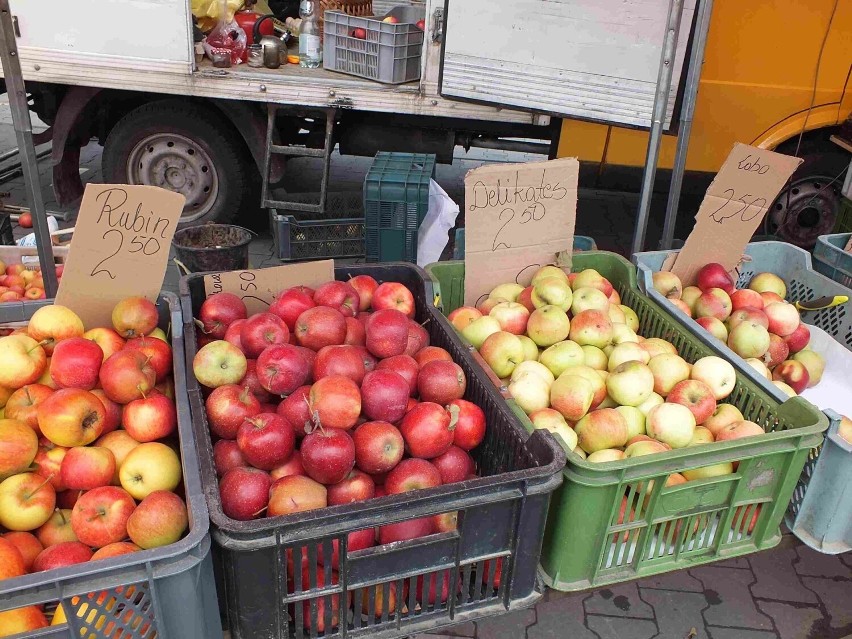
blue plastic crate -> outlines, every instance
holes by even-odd
[[[844,286],[852,288],[852,253],[847,253],[843,249],[852,237],[852,233],[840,233],[838,234],[824,235],[819,237],[813,253],[814,263],[816,270]]]

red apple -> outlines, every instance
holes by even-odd
[[[452,362],[453,360],[448,351],[440,347],[429,346],[416,353],[414,357],[419,366],[421,367],[430,362],[436,360],[440,360]]]
[[[448,410],[452,416],[455,406],[458,410],[457,420],[455,426],[453,444],[466,451],[470,451],[480,444],[484,438],[486,430],[485,414],[480,407],[464,399],[457,399],[449,402]]]
[[[232,519],[243,521],[254,519],[261,515],[267,507],[272,480],[268,473],[257,469],[245,467],[238,467],[228,470],[220,480],[219,485],[221,503],[224,514]]]
[[[353,317],[359,312],[360,306],[360,296],[358,292],[346,282],[338,281],[330,281],[323,284],[316,289],[313,298],[314,303],[318,306],[324,306],[333,308],[337,310],[345,317]]]
[[[77,537],[71,525],[71,509],[61,508],[57,507],[55,511],[45,523],[37,529],[35,533],[40,543],[46,548],[58,544],[66,542],[74,542],[78,541]],[[81,494],[76,491],[75,494]]]
[[[295,434],[293,428],[286,419],[274,413],[261,413],[253,417],[247,418],[240,427],[237,433],[237,441],[240,451],[247,462],[251,465],[262,470],[271,470],[288,459],[294,450],[295,442]]]
[[[409,386],[409,395],[414,396],[417,391],[417,379],[420,368],[416,361],[413,357],[403,354],[384,359],[378,362],[375,370],[390,370],[396,373],[405,379]]]
[[[162,547],[175,543],[182,537],[188,526],[188,515],[186,505],[178,495],[168,491],[154,491],[144,498],[129,517],[126,524],[128,535],[133,543],[144,549]]]
[[[696,424],[701,425],[712,416],[716,408],[716,401],[712,389],[702,381],[694,380],[685,380],[676,384],[672,389],[666,399],[669,402],[681,404],[689,409],[695,418]]]
[[[102,435],[116,430],[121,425],[122,411],[122,407],[118,404],[107,397],[104,391],[99,388],[89,391],[100,400],[105,410],[105,420]]]
[[[431,361],[421,366],[418,376],[418,387],[421,401],[432,402],[445,405],[456,399],[462,398],[466,389],[466,376],[461,367],[453,362],[441,361]]]
[[[112,312],[112,323],[115,330],[125,339],[147,335],[157,327],[159,316],[156,305],[148,299],[141,297],[128,297],[117,303]]]
[[[441,485],[441,475],[439,470],[430,462],[424,459],[410,458],[402,461],[392,470],[388,473],[384,486],[388,494],[397,494],[416,490],[432,488]]]
[[[404,354],[412,356],[424,348],[429,345],[430,339],[428,331],[422,326],[413,320],[409,320],[408,329],[407,345]]]
[[[432,517],[434,529],[436,533],[451,532],[457,530],[458,526],[458,511],[450,511],[452,512],[442,513]]]
[[[60,476],[60,472],[62,461],[68,450],[68,448],[57,446],[45,438],[42,438],[39,443],[39,447],[32,464],[34,465],[36,473],[49,480],[56,492],[64,491],[66,487],[62,482]]]
[[[405,441],[407,452],[414,457],[428,459],[436,457],[446,452],[453,444],[455,420],[451,418],[450,412],[436,403],[423,401],[405,414],[400,426],[400,431]]]
[[[365,549],[374,546],[375,542],[375,530],[372,528],[352,532],[348,534],[346,548],[348,552],[352,552]],[[335,569],[339,569],[339,541],[335,537],[332,541],[332,546],[331,567]],[[318,563],[322,565],[326,565],[324,554],[323,545],[319,544],[317,550],[317,555]]]
[[[223,339],[229,326],[239,320],[247,319],[247,310],[245,304],[237,295],[227,292],[220,292],[209,297],[203,302],[199,310],[199,320],[201,324],[201,330],[206,334],[216,339]]]
[[[29,384],[13,392],[5,403],[5,418],[22,422],[31,428],[36,434],[40,433],[37,418],[37,407],[55,391],[44,384]],[[2,462],[0,462],[0,476],[4,475]],[[2,458],[2,452],[0,452],[0,458]]]
[[[335,345],[324,347],[318,351],[313,364],[313,379],[317,381],[325,377],[337,375],[348,377],[357,384],[361,384],[366,372],[363,358],[356,347],[347,345]]]
[[[257,399],[247,388],[233,384],[229,384],[215,388],[207,398],[205,405],[208,422],[211,432],[225,439],[236,439],[237,431],[244,420],[260,413],[260,403]]]
[[[33,572],[39,572],[87,562],[91,560],[93,554],[91,549],[84,543],[77,541],[67,541],[46,547],[38,556],[34,562],[33,567]]]
[[[117,430],[103,435],[95,442],[96,446],[107,448],[112,452],[115,459],[116,466],[116,470],[112,480],[112,485],[120,485],[120,481],[119,472],[124,462],[133,449],[134,450],[141,443],[134,439],[124,430]]]
[[[362,346],[366,346],[366,331],[364,323],[356,318],[350,317],[345,318],[347,330],[344,342],[345,345]]]
[[[330,596],[323,596],[316,599],[307,599],[296,604],[302,607],[303,628],[312,630],[314,626],[313,617],[315,609],[316,616],[316,633],[311,631],[311,635],[327,633],[331,634],[332,629],[340,623],[340,595],[334,594]],[[321,566],[316,566],[316,587],[321,588],[337,584],[339,580],[336,572]],[[302,568],[302,580],[303,588],[307,589],[312,582],[310,576],[310,569],[307,565]],[[350,600],[345,601],[344,615],[348,612]],[[326,606],[330,606],[331,610],[329,615]],[[330,625],[327,624],[330,616]]]
[[[116,460],[111,450],[105,447],[89,446],[71,447],[64,456],[60,467],[60,481],[67,489],[76,490],[89,490],[109,485],[115,476],[116,468]]]
[[[714,288],[720,288],[730,295],[735,289],[735,283],[733,279],[723,266],[717,263],[709,263],[701,268],[698,272],[697,277],[697,285],[702,291],[706,292]]]
[[[108,398],[120,404],[126,404],[135,399],[141,398],[153,388],[156,382],[156,372],[151,365],[147,356],[143,352],[132,350],[124,350],[113,355],[102,364],[99,376],[101,386]]]
[[[300,345],[317,351],[326,346],[343,344],[346,336],[346,323],[345,318],[338,310],[328,307],[318,307],[305,310],[297,320],[295,330],[296,339]]]
[[[417,599],[423,607],[435,605],[438,602],[442,603],[446,602],[449,597],[449,593],[451,578],[450,570],[439,572],[431,573],[427,576],[423,575],[418,576],[416,582],[416,595]],[[426,586],[424,590],[424,582]]]
[[[247,389],[262,403],[269,403],[272,399],[271,395],[262,385],[257,370],[257,360],[247,360],[246,374],[239,383],[240,386]]]
[[[288,344],[269,347],[263,351],[257,361],[257,373],[261,386],[274,395],[288,395],[307,382],[311,370],[309,362],[298,348]]]
[[[359,295],[359,311],[363,312],[369,310],[372,305],[372,299],[375,292],[378,287],[377,281],[372,277],[368,275],[357,275],[349,280],[348,283]]]
[[[355,447],[355,459],[357,467],[362,471],[373,474],[387,472],[394,468],[402,459],[404,452],[404,440],[398,429],[389,422],[375,421],[365,423],[357,427],[352,435]]]
[[[305,311],[316,306],[313,300],[313,292],[303,287],[295,287],[284,291],[274,300],[269,309],[269,312],[274,314],[281,318],[287,325],[291,332],[295,332],[296,328],[296,323],[300,315]]]
[[[465,480],[470,475],[475,474],[475,464],[473,460],[467,452],[456,446],[451,446],[446,452],[432,459],[431,462],[439,471],[441,478],[441,483],[446,484],[458,482]]]
[[[379,285],[373,294],[372,303],[372,307],[376,312],[385,309],[394,309],[405,314],[408,318],[413,318],[415,314],[415,301],[413,295],[410,290],[400,283],[392,282],[386,282]]]
[[[311,413],[323,427],[338,429],[350,429],[356,424],[362,408],[362,397],[357,385],[350,378],[337,375],[333,375],[316,381],[311,388],[309,395],[309,401]]]
[[[787,335],[784,339],[789,349],[790,354],[794,354],[802,350],[807,347],[810,341],[810,330],[806,324],[801,322],[795,330],[791,334]]]
[[[30,532],[19,531],[13,531],[5,534],[0,538],[12,544],[18,551],[22,558],[25,572],[31,572],[35,558],[45,549],[39,540]],[[0,541],[0,561],[10,561],[14,562],[15,560],[8,557],[4,557],[3,546]],[[4,578],[2,569],[0,571],[0,579]]]
[[[352,37],[358,39],[365,40],[367,35],[366,29],[360,27],[356,27],[352,32]]]
[[[164,340],[153,337],[145,336],[128,340],[125,347],[126,350],[136,350],[143,353],[147,357],[156,374],[156,380],[158,383],[164,380],[172,371],[172,365],[173,355],[171,346]]]
[[[460,332],[469,325],[473,321],[482,317],[482,313],[474,307],[462,306],[449,313],[447,317],[451,324]]]
[[[770,339],[769,347],[761,359],[770,370],[788,358],[790,351],[789,347],[784,338],[774,333],[770,333],[769,337]]]
[[[71,517],[72,528],[80,541],[89,546],[97,548],[124,540],[127,536],[127,521],[136,507],[134,499],[124,489],[112,486],[105,486],[89,490],[80,497],[74,507]]]
[[[40,430],[45,437],[58,446],[70,447],[87,445],[95,440],[103,433],[106,417],[104,406],[97,396],[86,390],[72,388],[55,391],[37,406],[37,417]]]
[[[143,549],[133,543],[123,541],[109,544],[95,551],[90,561],[95,561],[137,552]]]
[[[104,352],[97,343],[83,337],[75,337],[56,343],[50,364],[50,375],[52,379],[59,388],[81,388],[87,390],[93,389],[98,384],[98,374],[104,359]]]
[[[295,450],[286,461],[269,472],[273,480],[276,480],[287,476],[296,475],[306,475],[303,464],[300,451]]]
[[[272,483],[270,490],[269,505],[266,514],[270,517],[290,514],[323,508],[328,505],[327,487],[304,475],[290,475],[278,479]]]
[[[737,289],[730,296],[733,310],[735,311],[741,308],[750,307],[762,310],[764,306],[764,302],[763,299],[759,293],[750,289]]]
[[[410,388],[408,383],[402,376],[391,370],[377,370],[367,374],[364,378],[361,388],[362,413],[370,420],[382,421],[394,423],[402,419],[406,412],[409,396]]]
[[[241,336],[242,327],[246,321],[245,319],[238,319],[229,325],[225,331],[223,339],[239,349],[241,352],[245,352],[242,345]]]
[[[352,438],[344,431],[334,428],[318,428],[304,438],[301,445],[302,463],[308,476],[325,485],[335,484],[343,480],[353,468],[355,459],[355,448]]]
[[[313,427],[309,399],[311,386],[306,385],[300,387],[284,399],[277,407],[276,412],[280,415],[286,418],[289,423],[293,426],[297,438],[304,437]]]
[[[379,527],[379,544],[384,545],[396,542],[409,540],[433,534],[434,530],[434,524],[431,516],[398,522]]]
[[[366,348],[373,355],[379,358],[386,358],[405,353],[408,346],[409,321],[405,314],[395,309],[381,309],[371,314],[366,323]]]
[[[236,441],[224,439],[221,439],[214,444],[213,449],[213,458],[217,476],[222,477],[225,473],[233,468],[242,467],[247,467],[248,465]]]
[[[141,443],[158,440],[167,437],[177,430],[177,413],[174,401],[159,392],[155,392],[141,399],[133,400],[124,407],[123,414],[123,422],[124,428],[131,437]]]
[[[258,358],[263,351],[270,347],[289,343],[290,332],[287,326],[281,318],[271,313],[267,312],[257,314],[250,317],[242,324],[240,334],[242,349],[248,358]]]
[[[345,504],[359,501],[363,501],[373,498],[375,493],[375,484],[373,479],[367,474],[359,470],[353,469],[349,473],[343,480],[335,484],[328,486],[328,506],[334,505]]]
[[[794,360],[786,360],[777,365],[773,371],[773,380],[781,381],[787,384],[799,395],[807,388],[810,381],[810,376],[807,368],[801,362]]]

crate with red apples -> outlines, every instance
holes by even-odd
[[[177,406],[176,398],[186,405],[181,336],[170,343],[166,330],[180,315],[176,296],[164,296],[158,305],[142,297],[125,298],[113,308],[111,326],[87,327],[73,309],[53,304],[31,310],[28,322],[0,338],[0,566],[0,637],[65,624],[70,614],[83,632],[120,622],[152,633],[167,627],[166,614],[179,614],[171,604],[154,611],[149,602],[165,584],[156,578],[129,574],[147,565],[167,568],[198,548],[209,534],[187,406]],[[177,570],[171,585],[197,579],[202,567],[202,557]],[[86,584],[94,580],[88,562],[96,562],[103,573],[86,596]],[[75,595],[56,600],[56,584]],[[106,614],[114,608],[123,610],[119,619],[108,620]],[[35,592],[42,602],[55,605],[32,605]],[[215,607],[215,599],[208,596],[207,609]],[[213,572],[209,559],[205,570]]]
[[[202,469],[216,540],[222,545],[231,631],[244,636],[283,627],[269,636],[296,636],[366,625],[405,634],[499,611],[510,583],[513,597],[534,600],[535,567],[542,537],[547,495],[556,487],[563,458],[553,439],[538,436],[528,439],[497,392],[476,367],[446,321],[431,308],[431,286],[420,269],[407,265],[355,266],[336,273],[340,280],[282,290],[266,311],[250,315],[239,296],[223,291],[207,298],[201,276],[190,276],[181,283],[195,316],[186,325],[198,338],[186,350],[199,386],[189,391],[201,451]],[[260,618],[248,614],[244,601],[268,601],[268,611]],[[270,585],[279,580],[285,593],[283,604],[276,604]],[[506,490],[509,485],[525,485],[526,496]],[[529,529],[520,536],[515,526]]]

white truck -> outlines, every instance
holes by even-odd
[[[328,159],[337,144],[341,154],[374,155],[378,150],[435,153],[441,162],[451,162],[455,145],[522,150],[555,156],[562,116],[641,127],[649,127],[666,27],[667,3],[656,0],[429,0],[414,5],[425,9],[426,25],[419,81],[392,86],[328,71],[287,64],[278,69],[251,68],[244,64],[223,70],[196,56],[190,0],[81,0],[46,3],[42,0],[10,0],[23,74],[33,111],[51,127],[38,141],[52,140],[53,184],[59,204],[72,202],[83,194],[78,168],[79,150],[95,137],[103,146],[103,173],[106,182],[158,185],[183,193],[187,199],[183,225],[257,215],[261,201],[269,207],[268,189],[283,177],[287,157],[305,155]],[[666,122],[672,119],[696,0],[685,1]],[[324,197],[319,205],[293,205],[306,216],[323,211]],[[374,13],[381,15],[399,2],[374,0]]]

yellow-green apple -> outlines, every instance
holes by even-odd
[[[39,449],[37,436],[34,430],[21,421],[13,419],[0,419],[0,480],[28,469],[37,455]]]
[[[573,301],[570,308],[572,314],[576,315],[586,310],[608,311],[610,303],[606,295],[601,291],[596,288],[590,287],[584,287],[574,289]]]
[[[542,352],[539,357],[539,362],[545,366],[550,370],[554,377],[558,377],[566,370],[572,367],[584,364],[585,358],[582,347],[573,341],[568,340],[564,340],[549,347]]]
[[[701,424],[705,427],[715,436],[720,430],[729,424],[736,422],[743,421],[744,418],[740,410],[731,404],[722,403],[717,405],[711,416]]]
[[[674,386],[668,394],[667,401],[685,406],[691,411],[697,424],[701,425],[711,417],[716,409],[716,402],[713,392],[707,384],[698,380],[687,379],[680,382]]]
[[[611,305],[620,305],[622,300],[620,295],[618,291],[613,288],[613,289],[608,298]]]
[[[156,372],[151,364],[148,356],[137,350],[124,350],[113,355],[102,364],[99,375],[100,384],[108,398],[120,404],[126,404],[136,399],[143,398],[156,385]]]
[[[687,481],[692,481],[732,474],[734,471],[732,462],[721,462],[716,464],[683,470],[681,473]]]
[[[671,447],[659,441],[652,438],[646,438],[648,439],[636,440],[626,446],[624,453],[626,458],[630,458],[653,454],[663,453],[671,450]]]
[[[635,332],[639,332],[639,321],[638,316],[634,310],[627,306],[619,303],[619,307],[625,315],[626,322],[625,323],[629,328]]]
[[[502,330],[519,336],[525,332],[530,313],[523,305],[516,302],[503,302],[496,305],[491,311],[489,315],[497,320],[500,325]]]
[[[655,406],[661,404],[665,401],[661,396],[654,392],[652,392],[646,400],[636,407],[647,417],[649,411]]]
[[[143,297],[128,297],[118,302],[113,309],[111,317],[113,327],[120,336],[126,339],[148,335],[157,327],[159,316],[156,306],[153,302]]]
[[[585,287],[589,287],[596,288],[604,293],[608,297],[614,290],[610,282],[597,271],[593,269],[586,269],[576,274],[571,286],[575,290]]]
[[[526,335],[519,335],[518,337],[521,341],[524,348],[524,361],[538,361],[540,353],[537,344],[530,338]]]
[[[486,316],[490,314],[491,310],[498,304],[510,301],[503,298],[497,298],[489,297],[477,304],[476,308],[481,314]]]
[[[840,423],[838,427],[837,434],[848,443],[852,444],[852,420],[845,416],[841,416]]]
[[[608,357],[600,348],[589,345],[585,345],[581,347],[584,355],[584,364],[596,370],[606,370],[608,365]]]
[[[533,372],[528,372],[512,380],[509,384],[508,388],[509,392],[520,408],[527,414],[534,412],[543,408],[547,408],[550,404],[550,384],[538,374]]]
[[[475,320],[482,317],[482,313],[474,307],[463,306],[454,310],[448,315],[448,319],[458,331],[462,331],[466,327]]]
[[[587,456],[586,461],[593,463],[602,463],[622,460],[625,456],[623,451],[619,449],[608,448],[593,452]]]
[[[555,306],[548,305],[536,309],[530,316],[527,326],[527,335],[540,347],[547,347],[564,340],[568,337],[571,328],[571,324],[566,313],[561,309]]]
[[[237,384],[244,378],[247,368],[247,360],[242,351],[232,344],[224,340],[216,340],[205,345],[197,352],[193,360],[193,372],[197,380],[203,385],[210,388],[215,388],[228,384]]]
[[[33,605],[13,609],[0,612],[0,631],[4,637],[11,636],[36,630],[48,627],[48,622],[46,616],[38,606]]]
[[[748,321],[756,323],[768,329],[769,323],[768,318],[763,310],[752,307],[744,307],[732,312],[732,313],[725,322],[725,326],[730,333],[740,323]]]
[[[555,376],[551,371],[551,370],[539,362],[533,361],[525,361],[518,364],[513,371],[510,379],[513,381],[525,374],[530,373],[540,376],[548,385],[548,386],[554,382]]]
[[[188,527],[188,517],[186,505],[182,499],[174,493],[166,491],[155,491],[142,500],[127,520],[127,533],[131,540],[141,548],[148,549],[169,545],[179,540]]]
[[[800,318],[798,309],[792,304],[785,302],[776,302],[766,306],[764,310],[769,322],[768,327],[769,331],[783,337],[792,334],[800,324]]]
[[[638,408],[630,406],[616,406],[615,410],[619,412],[625,420],[627,427],[628,437],[628,441],[638,435],[646,434],[646,416]]]
[[[6,403],[5,408],[5,418],[18,420],[23,422],[40,435],[37,419],[37,407],[48,397],[53,393],[53,389],[43,384],[36,383],[27,385],[13,392]]]
[[[697,286],[688,286],[683,289],[680,298],[689,309],[691,313],[694,309],[695,304],[697,300],[703,293]]]
[[[695,418],[689,408],[680,404],[666,402],[651,409],[647,415],[646,430],[648,435],[674,448],[683,448],[689,444],[693,436],[696,427]]]
[[[737,379],[735,370],[729,362],[717,356],[705,356],[694,363],[691,371],[690,378],[702,381],[710,387],[716,400],[720,400],[729,396],[735,387]]]
[[[571,375],[569,370],[569,374],[565,374],[556,379],[550,388],[550,405],[567,419],[573,422],[578,420],[586,414],[591,406],[595,395],[595,388],[589,380],[579,376]]]
[[[715,441],[719,442],[732,440],[741,438],[765,434],[764,429],[753,421],[743,420],[728,424],[717,431],[715,435]]]
[[[544,408],[529,414],[529,418],[533,425],[537,429],[545,429],[549,431],[560,439],[564,445],[570,451],[574,450],[577,446],[578,439],[576,433],[566,421],[562,414],[552,408]]]
[[[764,301],[760,294],[756,291],[749,289],[738,289],[729,296],[731,297],[732,309],[735,311],[742,308],[751,307],[757,309],[762,310],[764,306]]]
[[[670,302],[677,309],[688,317],[692,318],[695,314],[695,311],[691,308],[681,299],[671,299]]]
[[[95,442],[96,446],[106,448],[112,452],[115,459],[115,472],[111,481],[112,485],[120,485],[119,474],[122,465],[130,452],[135,448],[140,445],[140,442],[131,437],[125,430],[116,430],[103,435]]]
[[[806,348],[810,341],[810,330],[806,324],[802,322],[798,326],[791,334],[784,337],[784,339],[788,346],[790,353],[794,354]]]
[[[764,358],[771,345],[771,340],[770,335],[766,328],[757,323],[748,321],[744,321],[732,328],[728,337],[727,344],[735,353],[744,358]]]
[[[523,345],[516,335],[505,331],[499,331],[487,337],[479,350],[480,354],[498,377],[502,378],[509,377],[517,364],[524,361]]]
[[[573,295],[572,290],[567,281],[558,277],[546,277],[536,281],[533,285],[533,290],[531,296],[531,301],[536,308],[552,305],[557,307],[566,312],[572,307]]]
[[[792,358],[795,361],[802,363],[808,371],[809,377],[808,387],[813,387],[821,381],[826,365],[825,359],[821,355],[810,349],[804,349],[795,353]]]
[[[50,361],[51,357],[47,357],[45,366],[42,374],[37,381],[38,384],[44,385],[54,390],[56,390],[58,387],[52,379],[49,371]]]
[[[713,317],[699,317],[695,322],[717,339],[723,342],[727,342],[728,330],[723,322],[717,318]]]
[[[614,347],[608,358],[607,369],[611,373],[621,364],[628,361],[638,361],[645,364],[649,362],[650,358],[648,352],[642,348],[638,343],[632,342],[624,342],[614,346]]]
[[[654,376],[648,365],[635,361],[629,361],[620,365],[610,373],[606,381],[607,394],[619,405],[640,406],[654,391]]]
[[[22,334],[0,337],[0,360],[3,364],[0,368],[0,386],[9,389],[17,389],[37,381],[42,376],[47,364],[47,355],[42,345],[30,336]]]
[[[654,379],[654,392],[665,398],[676,384],[689,378],[691,366],[682,358],[678,355],[668,353],[653,356],[648,363],[648,368],[650,369]]]
[[[715,441],[713,434],[705,427],[701,426],[697,426],[694,432],[691,440],[687,446],[691,447],[697,445],[711,443]]]
[[[664,353],[669,353],[677,355],[677,349],[669,342],[660,338],[649,338],[640,343],[641,347],[649,353],[649,359]]]
[[[39,439],[39,449],[33,461],[34,472],[49,480],[57,493],[66,489],[60,478],[61,463],[68,449],[64,447],[57,446],[45,438]]]
[[[23,531],[13,531],[5,534],[0,537],[15,546],[19,552],[23,560],[25,571],[28,572],[32,570],[33,563],[38,554],[44,549],[43,545],[38,540],[32,533]],[[2,546],[0,544],[0,561],[4,561]],[[0,575],[0,579],[4,578]]]
[[[86,492],[76,502],[71,515],[71,525],[80,542],[92,547],[98,548],[127,539],[127,521],[137,506],[130,494],[121,488],[113,486],[102,486]]]
[[[616,345],[628,342],[638,344],[640,341],[640,337],[625,324],[620,324],[616,323],[612,325],[612,335],[611,344]]]
[[[762,376],[771,381],[772,376],[771,372],[767,366],[762,359],[754,358],[748,358],[744,360]]]
[[[500,323],[494,318],[486,315],[476,319],[469,323],[465,328],[460,331],[462,335],[474,348],[479,349],[485,341],[490,335],[501,331]]]
[[[364,312],[371,308],[373,295],[378,287],[378,282],[372,277],[368,275],[358,275],[349,279],[348,284],[359,294],[359,311]]]
[[[60,470],[60,479],[66,489],[77,490],[88,490],[108,485],[113,480],[116,470],[116,463],[115,458],[111,450],[103,447],[91,446],[71,447],[63,458]]]
[[[31,317],[27,327],[27,334],[37,342],[41,343],[47,355],[51,355],[57,342],[74,337],[81,337],[84,332],[83,322],[76,313],[64,306],[54,304],[40,308]]]
[[[181,467],[179,457],[172,448],[160,442],[143,443],[131,450],[125,459],[119,472],[120,485],[134,498],[140,500],[156,490],[174,490],[179,484],[181,477]]]
[[[769,347],[763,356],[763,360],[770,369],[787,359],[789,355],[789,348],[785,340],[781,337],[774,333],[771,333]]]
[[[729,294],[733,292],[735,288],[735,284],[734,280],[725,268],[720,263],[708,263],[700,269],[696,275],[696,285],[703,291],[707,291],[714,288],[719,288]]]
[[[122,421],[124,428],[131,437],[139,442],[149,442],[164,438],[172,434],[177,428],[177,416],[175,403],[170,399],[157,391],[141,399],[133,400],[124,407]]]
[[[55,345],[50,365],[50,376],[59,388],[81,388],[87,390],[91,390],[97,385],[100,368],[104,360],[104,354],[100,346],[94,341],[80,337],[72,337],[61,341]]]
[[[722,321],[728,318],[732,310],[731,300],[727,292],[720,288],[712,288],[702,293],[702,294],[696,301],[694,307],[694,313],[695,317],[715,317]]]
[[[606,310],[610,321],[614,324],[625,324],[626,326],[627,320],[626,316],[623,310],[618,305],[610,303]]]
[[[489,297],[494,298],[501,298],[513,302],[517,301],[518,297],[524,288],[524,287],[516,283],[505,283],[497,286],[489,293]]]
[[[788,397],[794,397],[798,395],[794,389],[784,382],[777,380],[773,380],[772,383],[783,393]]]
[[[99,327],[87,331],[81,336],[85,339],[95,342],[102,349],[102,360],[104,361],[117,352],[123,349],[125,341],[113,328]]]
[[[37,408],[37,416],[39,427],[43,435],[56,445],[65,447],[84,446],[94,441],[103,433],[106,416],[103,403],[92,393],[82,389],[70,388],[56,391],[39,404]]]
[[[0,408],[4,407],[13,393],[14,390],[0,386]]]
[[[784,382],[792,388],[797,394],[801,394],[808,386],[810,381],[810,376],[808,371],[803,362],[795,360],[785,360],[773,369],[773,380]]]
[[[571,340],[581,345],[591,345],[602,349],[612,342],[613,332],[613,326],[606,313],[594,310],[588,310],[575,315],[571,322],[569,335]]]
[[[680,299],[683,292],[682,284],[680,278],[672,272],[664,271],[654,272],[652,276],[653,287],[666,298],[675,299]]]
[[[95,561],[137,552],[143,549],[133,543],[121,541],[109,544],[95,551],[90,560],[91,561]]]
[[[71,518],[72,510],[56,508],[47,521],[40,527],[36,531],[36,535],[39,541],[45,548],[62,543],[79,541],[71,525]]]
[[[16,474],[0,482],[0,525],[11,531],[32,531],[44,524],[50,517],[56,504],[56,493],[49,481],[40,475],[30,472]]]
[[[554,277],[560,278],[567,282],[568,280],[568,275],[559,267],[551,265],[547,265],[539,269],[533,276],[530,284],[533,285],[543,278]]]
[[[574,429],[578,437],[578,444],[585,452],[591,454],[601,450],[620,447],[626,444],[628,437],[628,427],[625,419],[621,413],[611,408],[607,408],[592,411],[580,419],[576,424]]]
[[[594,393],[591,409],[595,409],[601,406],[607,395],[606,379],[609,374],[605,371],[600,371],[584,365],[573,367],[567,370],[562,376],[569,376],[567,375],[582,377],[591,383]]]
[[[752,278],[748,286],[748,288],[759,293],[769,292],[775,294],[782,299],[786,297],[786,283],[779,277],[772,273],[759,273]]]

